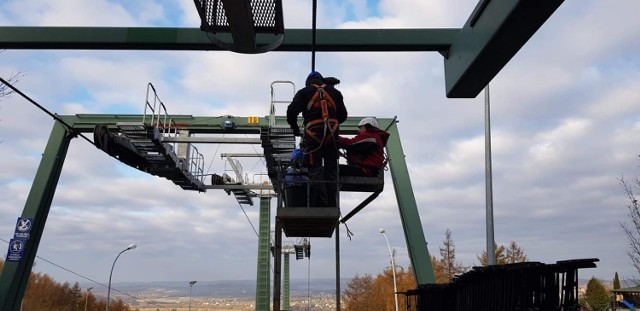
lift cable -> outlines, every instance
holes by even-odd
[[[63,270],[73,274],[91,282],[97,285],[99,285],[105,288],[108,288],[108,285],[106,285],[97,281],[82,275],[62,266],[55,263],[42,257],[36,255],[36,259],[37,258]],[[169,308],[158,305],[145,301],[145,299],[137,297],[128,293],[123,292],[117,289],[112,286],[111,290],[115,291],[123,295],[127,296],[136,300],[140,300],[145,302],[156,307],[165,309],[169,311]],[[0,240],[6,243],[10,242],[0,237]]]
[[[97,147],[94,142],[68,124],[57,115],[58,114],[53,113],[39,104],[21,91],[12,85],[12,84],[0,77],[0,82],[1,82],[10,88],[15,92],[44,112],[53,118],[57,121],[62,123],[73,135],[78,135],[80,136],[93,145]]]
[[[205,175],[209,175],[209,173],[211,170],[212,165],[215,158],[218,153],[219,149],[221,145],[222,144],[218,144],[213,156],[214,157],[212,157],[206,172]],[[224,133],[223,135],[223,139],[225,137]]]
[[[57,114],[53,113],[35,101],[15,87],[10,83],[0,77],[0,82],[6,85],[15,92],[47,114],[53,118],[57,121],[62,123],[68,130],[76,135],[80,136],[93,145],[97,147],[95,143],[84,135],[76,130],[59,117]],[[55,264],[47,260],[37,256],[35,256],[54,265],[88,280],[97,284],[107,287],[107,286],[103,284],[80,275],[72,271]],[[238,203],[250,224],[256,236],[260,236],[256,230],[255,227],[249,218],[246,212],[240,203]],[[120,291],[115,289],[113,289],[120,293],[137,299],[136,297]],[[7,241],[3,240],[4,241],[8,243]]]
[[[317,0],[313,0],[312,9],[312,43],[311,50],[312,54],[311,65],[311,71],[315,71],[315,63],[316,41],[316,30],[317,8]]]
[[[251,221],[249,217],[243,207],[239,202],[237,202],[244,214],[247,219],[257,237],[259,237],[259,235],[254,225]]]

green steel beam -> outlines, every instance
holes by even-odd
[[[209,40],[206,33],[197,28],[120,27],[0,27],[0,49],[53,49],[128,50],[223,50]],[[316,51],[447,51],[458,35],[459,29],[443,28],[439,29],[317,29]],[[274,51],[307,52],[311,51],[312,33],[311,29],[285,29],[284,42]],[[257,34],[256,45],[265,45],[272,42],[274,35],[268,34]],[[217,34],[216,37],[230,44],[234,42],[229,34]]]
[[[272,248],[272,253],[274,257],[273,274],[273,311],[280,311],[281,299],[282,293],[281,289],[282,281],[282,257],[283,253],[282,236],[283,231],[282,228],[281,223],[276,216],[274,226],[274,240]],[[282,207],[282,199],[279,195],[276,207],[278,208]]]
[[[168,117],[175,122],[177,128],[188,129],[193,133],[202,134],[260,134],[260,127],[268,127],[268,119],[265,117],[254,116],[258,118],[259,122],[255,124],[249,122],[249,117],[228,116],[220,117],[200,117],[189,115],[172,115]],[[105,124],[115,130],[116,123],[121,122],[142,122],[144,115],[122,115],[100,114],[77,114],[61,116],[67,123],[73,123],[75,130],[85,133],[92,133],[96,124]],[[235,126],[231,129],[225,129],[224,125],[225,121],[232,121]],[[146,116],[145,123],[150,124],[150,116]]]
[[[24,210],[22,217],[34,218],[34,228],[25,253],[25,260],[19,263],[7,262],[0,278],[0,302],[3,310],[19,310],[19,303],[23,296],[37,248],[71,138],[68,131],[57,121],[53,129]],[[434,281],[427,249],[410,183],[402,149],[394,118],[378,118],[381,128],[389,130],[391,135],[387,148],[395,190],[412,263],[415,268],[416,279],[420,284]],[[193,134],[259,134],[261,128],[269,125],[268,117],[239,117],[235,116],[215,117],[200,117],[188,115],[176,115],[170,117],[181,127],[187,129]],[[270,266],[270,198],[261,198],[257,270],[256,310],[269,310]],[[106,124],[115,127],[117,122],[142,122],[143,115],[113,115],[79,114],[59,116],[64,122],[71,125],[76,132],[91,133],[96,124]],[[362,117],[349,117],[341,126],[341,134],[349,135],[357,133],[357,124]],[[286,117],[275,117],[277,126],[286,124]],[[224,129],[224,122],[231,120],[235,123],[233,129]]]
[[[565,0],[546,0],[542,1],[522,0],[481,0],[460,32],[456,40],[450,48],[444,62],[445,66],[445,77],[447,98],[472,98],[477,96],[480,92],[498,73]]]
[[[394,121],[388,129],[390,136],[386,148],[392,178],[397,200],[407,246],[411,263],[414,268],[414,274],[417,284],[435,283],[435,278],[431,263],[431,258],[429,254],[423,230],[408,171],[403,151],[397,126]]]
[[[237,116],[207,117],[187,115],[172,115],[168,117],[176,123],[178,128],[187,129],[193,134],[259,134],[261,128],[269,126],[269,116]],[[73,124],[74,130],[84,133],[92,133],[96,124],[105,124],[115,130],[117,122],[142,122],[144,116],[140,115],[93,114],[77,114],[60,116],[63,120],[69,124]],[[340,133],[346,135],[353,135],[357,133],[358,129],[357,125],[364,116],[350,116],[345,122],[340,125]],[[378,118],[379,125],[384,128],[393,121],[391,118]],[[286,117],[282,116],[276,116],[276,125],[281,126],[287,126]],[[225,129],[224,124],[228,120],[233,121],[234,129]],[[254,117],[258,118],[258,124],[250,123],[249,119]],[[149,116],[147,116],[146,123],[150,122]],[[300,118],[298,123],[303,124]]]
[[[21,310],[21,304],[38,248],[59,178],[70,142],[73,137],[64,125],[59,122],[55,122],[27,199],[21,217],[34,219],[29,239],[27,240],[23,258],[19,262],[7,261],[0,275],[0,310],[13,311]]]
[[[270,265],[270,246],[271,248],[270,239],[270,197],[261,197],[260,200],[259,235],[257,267],[256,292],[256,311],[270,311],[270,276],[271,272]]]
[[[284,264],[283,283],[284,291],[283,289],[282,300],[282,310],[290,311],[290,307],[290,253],[288,252],[284,254]]]
[[[528,0],[480,0],[463,28],[365,29],[316,29],[316,51],[350,52],[436,51],[444,55],[446,94],[448,98],[474,98],[486,86],[565,0],[532,1]],[[0,49],[87,49],[110,50],[224,50],[219,46],[213,43],[206,33],[197,28],[123,27],[8,27],[0,27]],[[285,29],[283,43],[273,51],[300,52],[311,52],[312,29]],[[256,34],[255,46],[267,46],[274,42],[274,34]],[[219,33],[214,36],[223,45],[233,45],[234,40],[230,33]]]
[[[463,28],[365,29],[317,29],[315,51],[351,52],[437,51],[444,55],[446,94],[448,98],[474,98],[486,86],[565,0],[532,1],[528,0],[480,0]],[[13,27],[0,27],[0,49],[87,49],[110,50],[224,50],[219,46],[213,43],[206,33],[197,28],[121,27]],[[300,52],[311,52],[312,29],[285,29],[283,43],[273,51]],[[256,34],[255,46],[267,46],[274,42],[274,34]],[[218,33],[214,37],[225,45],[233,45],[234,41],[230,33]]]

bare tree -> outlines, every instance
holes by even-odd
[[[2,78],[9,83],[14,84],[18,82],[21,78],[25,76],[25,74],[21,71],[17,70],[9,74],[8,78]],[[0,99],[9,95],[14,91],[4,83],[0,83]],[[0,50],[0,53],[4,52],[4,50]]]
[[[6,79],[2,77],[6,82],[12,84],[12,85],[18,82],[21,78],[25,76],[23,72],[18,70],[11,73]],[[5,97],[10,96],[13,92],[13,91],[7,84],[0,82],[0,101]],[[0,50],[0,53],[4,52],[4,50]],[[3,143],[3,140],[0,140],[0,143]],[[1,119],[0,119],[1,122],[3,120]],[[0,105],[0,109],[2,108]]]
[[[629,204],[627,205],[628,211],[627,219],[625,221],[621,221],[620,224],[627,237],[627,243],[628,245],[627,254],[637,272],[640,273],[640,207],[635,193],[640,189],[640,179],[636,176],[631,182],[621,177],[619,181],[623,187],[629,200]]]

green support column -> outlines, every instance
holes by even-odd
[[[260,197],[260,207],[259,232],[257,270],[256,297],[256,311],[269,311],[270,293],[270,197]]]
[[[407,246],[416,281],[419,284],[435,283],[435,279],[427,246],[410,179],[396,123],[393,123],[388,130],[390,134],[386,149],[389,160],[390,169],[399,209]]]
[[[290,303],[289,299],[290,287],[290,275],[289,271],[290,259],[290,254],[291,253],[288,252],[284,253],[284,258],[283,286],[284,288],[282,301],[283,301],[282,311],[286,311],[290,310]]]
[[[22,259],[17,262],[6,262],[0,276],[0,310],[17,311],[21,309],[21,304],[42,234],[66,155],[72,137],[67,129],[60,122],[56,122],[53,127],[50,136],[21,216],[25,218],[34,218],[29,238],[26,243],[25,249]]]

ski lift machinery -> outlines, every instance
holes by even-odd
[[[303,178],[299,178],[295,183],[295,188],[286,185],[285,176],[291,165],[291,154],[297,145],[296,140],[288,124],[276,124],[276,118],[277,104],[288,104],[295,93],[295,83],[288,81],[275,81],[271,85],[270,121],[267,142],[262,145],[270,152],[265,152],[268,163],[268,167],[272,168],[270,174],[273,181],[274,189],[278,193],[277,212],[276,221],[281,224],[286,237],[331,237],[337,226],[340,222],[345,222],[377,197],[384,190],[384,170],[377,177],[366,177],[340,176],[336,181],[326,181],[337,183],[338,195],[338,206],[326,207],[310,207],[308,200],[308,194],[311,183]],[[339,193],[344,191],[355,192],[371,192],[371,195],[344,217],[340,220],[340,206]],[[288,100],[281,100],[276,97],[276,87],[285,85],[291,86],[293,91]],[[301,201],[292,199],[293,195],[301,197]],[[304,169],[300,169],[302,176],[295,177],[304,177]]]

